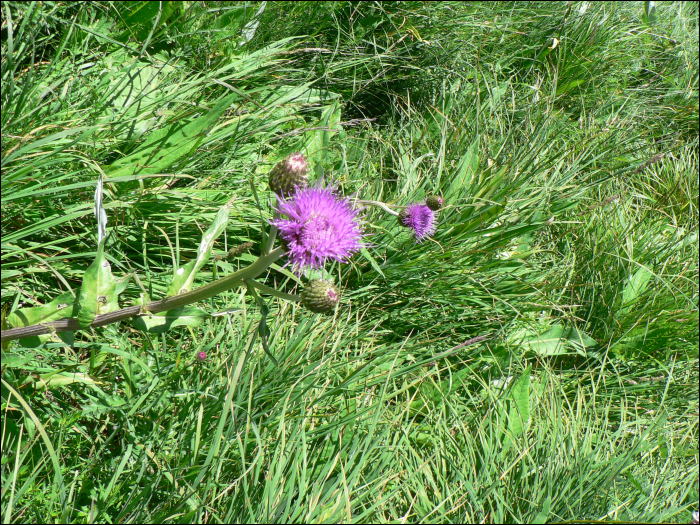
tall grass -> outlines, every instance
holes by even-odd
[[[178,327],[163,335],[137,332],[128,323],[2,347],[2,497],[4,522],[341,522],[552,522],[576,520],[686,522],[698,504],[698,16],[696,3],[662,3],[647,17],[642,3],[186,3],[110,3],[86,5],[8,2],[2,6],[2,318],[19,307],[45,304],[78,285],[97,248],[92,196],[99,173],[105,174],[109,259],[116,274],[133,274],[121,298],[124,306],[145,290],[155,299],[165,294],[173,269],[191,258],[217,210],[235,196],[228,228],[219,241],[218,254],[249,240],[256,246],[234,261],[218,260],[199,274],[198,285],[235,270],[259,255],[264,224],[271,216],[266,175],[275,162],[294,150],[307,153],[316,177],[334,181],[347,195],[402,205],[439,193],[447,200],[434,238],[419,245],[381,208],[363,211],[372,247],[345,265],[325,269],[345,293],[337,315],[325,318],[263,293],[269,313],[261,325],[261,307],[242,290],[227,292],[203,306],[214,314],[199,328]],[[280,290],[294,292],[300,278],[274,265],[264,282]],[[207,127],[190,136],[188,126],[205,118]],[[278,365],[262,349],[261,333]]]

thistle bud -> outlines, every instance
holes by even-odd
[[[305,287],[301,295],[301,303],[307,308],[313,312],[318,313],[330,313],[334,310],[340,299],[340,293],[337,287],[331,282],[324,280],[311,280]]]
[[[433,211],[437,211],[441,209],[444,205],[444,201],[441,196],[431,195],[426,198],[426,205]]]
[[[200,351],[195,354],[196,361],[203,362],[206,360],[207,356],[206,352],[202,351]]]
[[[307,183],[308,164],[304,156],[300,153],[295,153],[290,155],[275,165],[269,174],[269,181],[270,189],[278,195],[283,196],[287,196],[293,193],[298,186],[304,187]]]

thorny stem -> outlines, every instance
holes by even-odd
[[[91,328],[99,327],[139,315],[162,312],[176,309],[180,307],[207,299],[225,291],[245,284],[245,279],[253,279],[262,273],[276,261],[283,256],[285,252],[284,248],[280,247],[267,254],[263,254],[251,265],[236,272],[195,290],[178,295],[151,302],[144,306],[133,306],[121,309],[117,311],[97,316],[91,324]],[[58,332],[81,330],[77,318],[72,318],[1,331],[1,342],[27,337]]]

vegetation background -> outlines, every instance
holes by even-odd
[[[335,180],[346,194],[401,205],[438,193],[447,200],[434,241],[418,244],[382,209],[368,208],[365,218],[373,248],[327,271],[345,290],[337,315],[325,318],[266,295],[268,343],[280,366],[275,366],[260,346],[260,307],[241,289],[222,294],[205,306],[216,314],[199,327],[179,326],[162,335],[138,332],[127,323],[57,337],[2,345],[2,522],[503,522],[540,523],[573,520],[689,522],[698,505],[698,6],[697,2],[260,2],[2,2],[2,318],[19,307],[43,305],[78,285],[97,247],[93,196],[99,172],[104,172],[108,230],[107,253],[115,274],[133,275],[121,297],[125,305],[145,288],[157,299],[165,292],[174,267],[190,260],[219,207],[235,196],[230,225],[218,241],[217,254],[250,240],[256,247],[236,259],[211,262],[197,280],[200,285],[249,263],[260,253],[261,227],[271,215],[265,174],[291,151],[305,151],[317,177]],[[279,290],[294,291],[299,279],[274,266],[264,281]]]

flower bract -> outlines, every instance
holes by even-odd
[[[269,222],[278,228],[280,237],[286,246],[288,258],[297,273],[309,268],[321,268],[328,260],[344,262],[354,253],[363,247],[358,213],[347,199],[337,196],[331,188],[317,187],[298,187],[290,198],[278,202],[276,212],[287,217],[273,220]]]

